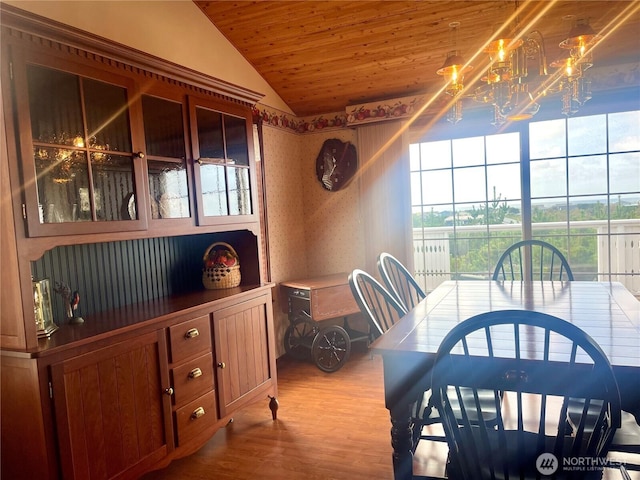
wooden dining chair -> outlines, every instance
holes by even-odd
[[[548,280],[573,281],[574,277],[568,262],[565,257],[555,246],[540,240],[523,240],[512,245],[500,256],[493,274],[493,280],[519,281],[524,280]]]
[[[355,299],[362,313],[370,323],[372,332],[372,340],[385,332],[407,313],[405,309],[385,287],[369,273],[356,268],[349,276],[349,284]],[[445,438],[440,432],[434,429],[422,430],[427,426],[439,424],[440,420],[431,400],[431,390],[427,389],[418,395],[412,406],[411,420],[413,432],[413,446],[414,452],[421,440],[430,441],[444,442]],[[491,406],[487,401],[487,392],[479,391],[480,401],[486,408],[486,412],[490,411]],[[488,413],[483,420],[490,424],[495,423],[496,413],[491,417]]]
[[[590,459],[598,466],[602,466],[616,431],[621,425],[621,411],[618,387],[609,361],[599,346],[583,331],[571,323],[541,312],[508,310],[489,312],[475,316],[457,325],[445,336],[438,350],[432,372],[432,385],[434,402],[440,413],[449,449],[448,478],[481,480],[514,478],[527,479],[552,478],[559,479],[583,479],[600,478],[602,469],[565,469],[565,458],[573,467]],[[480,389],[494,391],[494,404],[490,414],[499,411],[496,425],[489,427],[483,422],[470,422],[471,417],[483,418],[485,413],[476,393]],[[586,409],[594,413],[592,430],[587,429],[587,414],[575,419],[575,430],[567,424],[568,399],[581,399]],[[558,337],[569,341],[557,342]],[[557,345],[569,345],[561,349]]]
[[[349,276],[349,284],[355,300],[361,312],[369,323],[372,331],[372,337],[375,339],[385,332],[407,313],[407,311],[386,288],[371,275],[360,269],[355,269]]]
[[[369,322],[374,338],[383,334],[408,312],[404,307],[378,280],[368,273],[360,269],[355,269],[349,276],[349,282],[351,290],[362,314]],[[420,439],[423,427],[435,423],[439,423],[439,419],[431,417],[432,410],[429,401],[431,394],[429,389],[418,396],[412,407],[412,422],[414,451]],[[426,435],[424,439],[436,440],[444,442],[445,438],[441,435]]]
[[[382,252],[378,257],[377,262],[377,266],[381,277],[386,287],[403,306],[408,311],[414,308],[420,301],[426,297],[426,294],[406,267],[396,258],[392,255],[386,252]]]

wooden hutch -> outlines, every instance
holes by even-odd
[[[266,280],[251,109],[261,95],[6,5],[1,5],[2,102],[0,235],[2,254],[0,301],[1,420],[2,478],[53,479],[134,478],[197,450],[242,407],[251,402],[264,401],[266,416],[270,397],[277,394],[271,286]],[[228,242],[240,258],[241,284],[233,288],[205,290],[201,282],[203,253],[214,242]],[[67,300],[52,291],[51,303],[57,331],[38,329],[33,281],[48,279],[53,290],[60,282],[79,292],[83,323],[71,324],[66,320]]]

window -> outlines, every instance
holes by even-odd
[[[514,132],[415,143],[410,146],[411,190],[415,273],[428,291],[447,279],[489,279],[497,259],[507,246],[523,238],[535,238],[545,240],[559,248],[569,260],[576,280],[621,280],[633,293],[640,293],[640,134],[640,110],[534,122]]]

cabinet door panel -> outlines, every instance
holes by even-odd
[[[137,157],[142,145],[135,125],[139,125],[139,113],[133,102],[135,87],[131,79],[35,52],[17,48],[12,51],[15,75],[16,116],[20,133],[19,147],[21,151],[28,231],[30,236],[44,236],[139,230],[147,228],[147,217],[138,206],[147,206],[147,201],[134,193],[142,189],[145,162]]]
[[[189,177],[186,161],[185,114],[182,100],[177,98],[170,99],[147,95],[142,95],[142,103],[145,139],[147,158],[151,216],[151,220],[186,219],[191,216]]]
[[[194,177],[198,224],[203,225],[239,223],[255,221],[257,200],[255,195],[256,189],[255,168],[251,122],[251,112],[245,108],[235,108],[201,98],[189,97],[189,113],[191,125],[191,138],[194,161]]]
[[[225,175],[225,166],[210,164],[203,164],[200,168],[200,178],[202,182],[202,198],[203,212],[205,216],[221,216],[228,215],[227,194]]]
[[[214,110],[206,108],[196,107],[195,111],[196,115],[199,153],[199,158],[217,159],[224,161],[225,157],[224,148],[224,139],[222,127],[222,114]]]
[[[99,81],[83,78],[82,82],[87,120],[87,129],[90,135],[90,146],[106,150],[125,152],[132,151],[131,130],[128,113],[128,104],[127,93],[125,89]]]
[[[248,168],[234,167],[227,167],[227,186],[229,198],[229,212],[233,215],[246,215],[251,213],[251,200],[250,177]]]
[[[214,334],[217,371],[217,383],[220,401],[219,406],[221,416],[227,415],[251,399],[251,393],[262,387],[268,386],[275,377],[270,357],[270,336],[272,332],[270,312],[267,308],[264,296],[250,301],[214,312]]]
[[[161,385],[169,383],[165,373],[160,370],[162,352],[166,352],[165,346],[160,344],[165,337],[153,332],[146,335],[51,366],[56,416],[60,446],[60,455],[64,478],[111,478],[156,455],[166,455],[165,415],[171,415],[162,394]]]
[[[247,138],[247,127],[245,119],[231,116],[225,116],[224,119],[226,150],[227,159],[235,165],[249,166],[249,160]]]
[[[32,134],[34,139],[42,139],[49,138],[57,141],[53,143],[72,145],[73,134],[81,134],[83,130],[82,109],[79,85],[79,79],[76,75],[56,70],[48,69],[30,64],[27,68],[27,83],[30,101],[29,100]],[[56,95],[50,95],[53,91]]]

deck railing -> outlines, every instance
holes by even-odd
[[[571,222],[570,236],[587,229],[597,236],[597,263],[586,267],[594,274],[586,277],[604,281],[610,280],[620,282],[636,296],[640,296],[640,220],[613,220],[609,221],[585,221]],[[468,272],[461,274],[452,270],[451,241],[454,230],[453,225],[443,227],[413,228],[413,246],[415,277],[426,292],[430,292],[442,282],[454,278],[490,278],[492,272]],[[487,233],[487,225],[463,225],[455,227],[457,237],[465,237],[469,235]],[[521,230],[520,224],[489,225],[490,232],[513,232],[514,237],[519,237]],[[566,223],[556,222],[534,224],[534,237],[538,232],[566,229]]]

